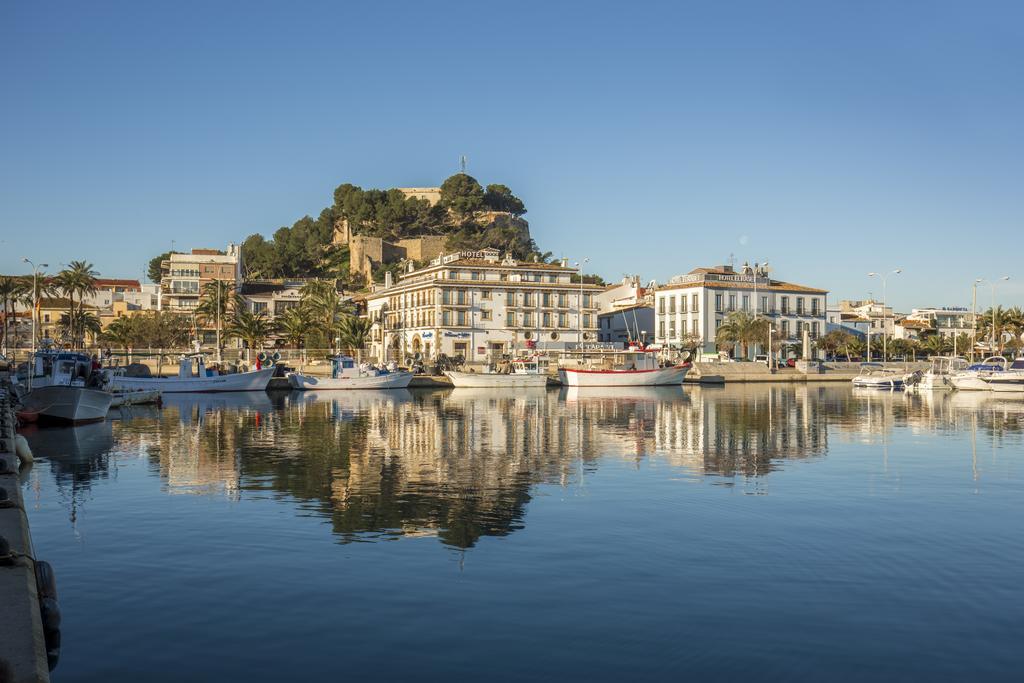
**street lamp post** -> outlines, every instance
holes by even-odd
[[[769,265],[767,259],[763,263],[759,264],[755,261],[753,272],[753,284],[754,306],[754,315],[755,323],[759,316],[759,301],[757,288],[758,280],[758,267],[765,268]],[[769,369],[771,365],[770,332],[769,330],[769,339],[768,343],[769,349],[769,357],[768,361]]]
[[[588,256],[581,261],[574,264],[578,270],[578,274],[580,279],[580,289],[578,303],[578,343],[582,348],[583,309],[583,273],[582,266],[590,261]]]
[[[29,391],[32,387],[32,380],[34,373],[32,366],[33,360],[36,350],[36,342],[37,334],[36,321],[38,306],[38,296],[37,281],[40,270],[48,267],[48,264],[42,263],[37,265],[26,257],[22,261],[33,267],[33,302],[31,314],[32,318],[32,334],[31,355],[29,361]]]
[[[989,347],[990,353],[994,353],[996,338],[996,284],[1000,281],[1007,281],[1011,278],[1008,276],[1004,276],[995,280],[989,281],[991,288],[991,302],[992,320],[989,341]],[[983,278],[977,278],[975,281],[975,289],[978,283],[986,282]]]
[[[887,349],[887,316],[886,292],[887,278],[893,274],[899,274],[903,271],[900,268],[886,273],[868,272],[869,277],[877,276],[881,278],[883,286],[883,363],[888,362]]]

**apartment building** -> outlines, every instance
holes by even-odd
[[[366,297],[367,316],[374,322],[371,334],[371,351],[377,359],[404,358],[417,355],[429,359],[441,354],[460,355],[470,362],[483,362],[494,356],[531,346],[559,351],[579,342],[596,341],[598,310],[596,296],[603,288],[596,285],[574,283],[571,278],[579,272],[564,260],[557,263],[518,261],[493,249],[445,254],[434,259],[426,266],[400,274],[396,282],[389,276]]]
[[[194,249],[188,254],[172,254],[161,263],[160,304],[161,310],[190,310],[197,307],[203,286],[208,282],[219,280],[229,282],[236,288],[241,284],[242,264],[240,245],[228,244],[226,251],[212,249]]]
[[[656,343],[670,350],[681,350],[696,342],[705,354],[715,354],[717,330],[732,311],[743,311],[770,319],[773,328],[782,336],[784,344],[800,344],[805,329],[812,340],[825,333],[827,290],[772,279],[764,267],[754,268],[745,264],[738,270],[728,265],[697,268],[684,275],[676,276],[655,291]],[[748,350],[750,354],[763,353],[763,349],[755,346]]]

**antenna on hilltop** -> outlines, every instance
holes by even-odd
[[[728,261],[730,267],[733,268],[735,267],[735,257],[733,253],[730,253]]]
[[[460,160],[461,174],[466,174],[467,162],[467,156],[463,155],[460,156]]]

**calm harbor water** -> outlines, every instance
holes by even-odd
[[[836,385],[758,386],[651,390],[389,392],[171,396],[162,410],[137,408],[120,419],[76,429],[45,429],[27,435],[39,460],[23,479],[37,553],[56,567],[64,619],[62,656],[54,681],[116,681],[469,680],[823,680],[1011,680],[1024,671],[1024,401],[966,394],[926,396],[860,392]]]

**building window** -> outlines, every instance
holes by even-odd
[[[457,293],[457,304],[461,305],[465,305],[467,303],[466,290],[459,290]]]
[[[564,293],[558,293],[558,307],[562,308],[566,308],[568,304],[567,303],[567,295]]]
[[[804,297],[796,297],[796,315],[804,315]]]
[[[797,321],[795,327],[796,331],[796,335],[799,339],[802,335],[803,331],[803,325],[802,321]]]
[[[811,323],[811,335],[812,339],[817,339],[819,335],[819,322],[816,321]]]
[[[480,278],[480,272],[475,270],[470,272],[470,279],[473,280],[479,280]]]
[[[529,312],[524,313],[523,322],[524,326],[529,327],[533,327],[533,313]]]
[[[659,321],[659,332],[658,336],[663,339],[664,339],[666,335],[665,334],[666,329],[665,326],[665,322],[666,321],[663,320]]]
[[[528,307],[534,305],[534,300],[532,292],[524,292],[523,297],[523,305]]]
[[[486,300],[490,300],[491,298],[491,290],[487,289],[483,289],[485,290],[481,290],[481,299]]]
[[[723,294],[715,294],[715,312],[722,312],[723,308]]]
[[[466,312],[461,310],[457,312],[457,326],[466,326]]]
[[[551,293],[547,292],[543,292],[541,296],[542,302],[542,307],[547,308],[551,307]]]
[[[680,312],[685,314],[687,311],[687,298],[685,294],[680,296]]]
[[[789,339],[789,321],[783,320],[781,324],[781,332],[784,339]]]
[[[669,299],[669,313],[673,314],[676,313],[676,297],[672,295]]]
[[[781,296],[781,304],[780,308],[781,310],[781,314],[786,315],[789,313],[789,296]]]
[[[588,313],[583,315],[583,328],[590,328],[592,325],[592,315]]]
[[[583,296],[583,307],[588,308],[592,307],[592,295],[589,293],[585,293]]]
[[[736,311],[736,294],[729,294],[729,311]]]
[[[666,311],[665,301],[667,297],[661,297],[658,301],[658,313],[663,315]]]
[[[685,337],[688,333],[688,322],[685,318],[681,322],[681,336]],[[684,300],[685,302],[685,297]]]
[[[542,327],[546,328],[551,326],[551,317],[550,313],[545,311],[542,315]]]
[[[487,309],[481,309],[480,313],[482,321],[492,321],[492,312]]]
[[[566,313],[560,312],[558,315],[558,323],[559,327],[564,328],[569,327],[567,322],[568,318]]]
[[[675,319],[670,319],[669,324],[669,335],[668,333],[669,338],[675,338],[676,334],[675,325]]]
[[[506,306],[515,306],[515,293],[512,291],[506,291]]]
[[[691,309],[693,313],[699,313],[699,294],[692,294]]]
[[[762,296],[760,303],[760,311],[768,312],[768,296]]]
[[[819,299],[813,298],[811,301],[811,316],[820,316],[820,308]]]
[[[506,327],[515,327],[515,313],[510,311],[506,313]]]
[[[253,301],[252,304],[252,312],[256,314],[262,313],[266,313],[268,308],[267,302]]]
[[[745,312],[750,310],[750,295],[745,294],[742,298],[742,308]]]
[[[447,327],[451,325],[451,311],[445,310],[442,314],[442,325]]]
[[[446,289],[442,291],[442,304],[447,305],[451,303],[451,290]]]

